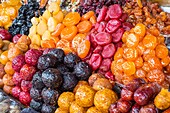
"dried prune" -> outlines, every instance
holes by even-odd
[[[42,102],[38,102],[32,99],[30,103],[30,107],[37,111],[41,111],[42,107]]]
[[[48,68],[50,69],[46,69],[42,74],[42,80],[46,87],[55,88],[57,88],[62,84],[63,80],[61,76],[61,72],[60,74],[59,70],[52,68]]]
[[[59,64],[57,67],[57,68],[60,72],[62,74],[66,72],[69,72],[69,69],[67,68],[68,67],[63,64]]]
[[[44,88],[42,91],[41,96],[42,94],[43,100],[46,104],[55,106],[57,103],[58,98],[59,96],[59,92],[55,90]]]
[[[41,56],[40,56],[38,60],[38,66],[37,64],[38,69],[42,70],[52,67],[54,67],[56,63],[57,59],[54,55],[50,54],[46,54]]]
[[[12,62],[12,67],[15,71],[19,72],[22,67],[25,63],[25,56],[24,55],[20,55],[16,57],[15,57]]]
[[[77,63],[74,67],[74,71],[77,77],[81,80],[87,80],[90,76],[92,74],[92,70],[88,64],[84,62],[81,62]]]
[[[23,113],[38,113],[38,112],[31,108],[25,108],[20,112]]]
[[[79,62],[80,62],[80,58],[76,55],[72,53],[67,54],[64,58],[64,64],[71,69],[73,69],[75,65]]]
[[[55,111],[55,107],[49,105],[43,104],[41,111],[41,113],[54,113]]]
[[[33,76],[32,82],[32,86],[37,89],[41,89],[40,90],[45,87],[45,86],[43,82],[41,76],[42,78],[42,76],[41,72],[36,72]]]
[[[61,89],[65,91],[72,91],[77,84],[78,83],[78,79],[76,77],[74,73],[69,72],[65,72],[64,74],[63,72],[63,83],[61,87],[63,87]]]
[[[48,54],[50,54],[54,55],[57,59],[58,62],[62,63],[64,61],[64,57],[65,55],[63,50],[61,49],[52,49],[50,50],[49,50]]]
[[[34,88],[31,88],[30,93],[31,98],[35,100],[36,101],[41,101],[42,99],[41,92],[42,91]]]

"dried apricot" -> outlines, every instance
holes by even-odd
[[[136,68],[141,68],[143,65],[143,58],[142,57],[138,57],[135,61],[135,64]]]
[[[134,76],[138,78],[145,78],[147,73],[146,74],[146,70],[145,72],[142,68],[138,69],[137,69]]]
[[[130,61],[135,61],[136,60],[138,56],[138,52],[136,48],[125,48],[123,52],[123,58]]]
[[[8,94],[11,94],[12,96],[12,90],[13,86],[4,85],[3,90],[5,92]]]
[[[8,53],[8,57],[11,62],[13,59],[14,58],[22,53],[21,50],[20,50],[16,47],[12,47],[14,48],[9,49]]]
[[[65,27],[64,24],[60,23],[55,27],[55,29],[51,34],[52,36],[56,36],[56,37],[60,35],[61,32],[64,28]]]
[[[143,57],[144,61],[148,61],[149,58],[154,57],[155,57],[155,50],[150,49],[146,49],[143,54]]]
[[[47,40],[41,40],[41,47],[44,48],[55,48],[56,46],[55,42],[51,39]]]
[[[72,47],[76,53],[79,43],[80,44],[84,39],[85,41],[86,35],[82,34],[78,34],[73,38],[72,43]]]
[[[87,20],[91,18],[93,15],[94,17],[95,12],[94,14],[94,11],[90,11],[85,14],[83,15],[82,16],[81,20]]]
[[[166,46],[162,45],[158,45],[155,50],[156,52],[156,56],[159,58],[163,58],[168,56],[168,50]]]
[[[85,40],[81,42],[78,46],[77,53],[80,58],[84,58],[88,55],[90,48],[90,41],[89,40]]]
[[[140,40],[140,38],[137,34],[131,33],[127,36],[126,41],[126,46],[129,47],[136,47],[138,44]]]
[[[143,39],[143,41],[142,41],[145,47],[149,49],[155,49],[155,48],[157,45],[157,38],[155,36],[151,35],[146,35]]]
[[[166,57],[162,59],[161,58],[161,63],[163,67],[166,67],[170,62],[170,57],[168,56]]]
[[[143,23],[138,23],[134,28],[134,32],[140,36],[144,37],[146,32],[146,28],[145,25],[141,24]]]
[[[86,33],[90,31],[92,27],[92,23],[89,21],[85,20],[81,22],[77,25],[78,31],[78,32],[82,33]]]
[[[79,13],[77,12],[71,12],[67,14],[63,20],[63,24],[66,26],[73,26],[79,23],[79,22],[81,18]]]
[[[159,58],[155,57],[150,57],[148,60],[148,62],[150,69],[157,69],[162,70],[162,66],[160,61]]]
[[[128,75],[132,75],[135,74],[136,70],[134,62],[128,61],[126,61],[122,64],[123,72]]]
[[[142,67],[143,70],[147,72],[151,71],[150,70],[150,68],[148,62],[144,62],[144,63]]]
[[[141,41],[136,48],[138,52],[139,57],[140,56],[143,55],[143,54],[146,49],[146,48]]]
[[[13,19],[17,16],[17,10],[13,7],[10,6],[6,7],[6,14],[9,16]]]
[[[12,66],[12,62],[7,62],[4,68],[5,72],[10,75],[13,75],[15,71],[13,70]]]
[[[123,56],[123,49],[122,48],[118,48],[114,56],[114,60],[117,60],[122,58]]]
[[[5,74],[3,77],[3,81],[4,85],[13,86],[14,84],[13,79],[12,81],[13,78],[14,77],[8,74]]]

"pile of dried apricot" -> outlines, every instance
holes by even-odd
[[[160,35],[159,31],[154,27],[147,29],[144,24],[138,23],[135,27],[130,30],[125,32],[122,38],[123,43],[122,47],[118,49],[116,53],[115,52],[114,60],[111,65],[111,68],[112,72],[115,76],[116,80],[125,84],[127,84],[127,83],[135,78],[142,78],[149,82],[156,82],[164,86],[165,87],[169,87],[169,85],[167,81],[166,80],[166,76],[163,72],[163,68],[167,66],[170,62],[170,58],[168,54],[168,50],[165,44],[164,43],[164,37]]]

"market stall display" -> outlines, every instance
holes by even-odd
[[[170,58],[169,54],[170,46],[170,14],[161,8],[160,1],[158,3],[152,0],[75,0],[9,0],[0,2],[0,93],[0,113],[150,113],[170,113]]]

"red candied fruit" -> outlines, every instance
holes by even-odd
[[[12,90],[12,93],[13,97],[18,98],[19,98],[20,92],[21,92],[21,88],[19,86],[15,86]]]
[[[117,42],[121,41],[124,31],[124,29],[123,28],[119,28],[115,33],[112,33],[113,40],[112,38],[113,43],[117,43]]]
[[[112,62],[111,59],[103,59],[101,64],[99,68],[101,70],[105,72],[109,71],[110,70],[111,62]]]
[[[30,65],[35,66],[37,65],[37,62],[39,58],[42,54],[42,51],[35,49],[32,49],[28,50],[25,54],[25,59],[26,63]]]
[[[104,32],[107,24],[107,23],[103,21],[101,22],[100,23],[97,29],[98,32]],[[97,24],[96,23],[96,25],[97,25]]]
[[[22,35],[20,34],[18,34],[14,36],[12,40],[14,44],[15,43],[16,44]]]
[[[98,45],[93,51],[93,53],[101,53],[103,49],[102,46]]]
[[[115,5],[111,5],[108,10],[108,14],[111,19],[116,19],[120,18],[123,12],[121,6],[118,4],[113,4]]]
[[[100,66],[102,59],[101,55],[99,54],[92,54],[92,55],[89,61],[89,65],[91,66],[94,71],[98,69]]]
[[[16,57],[15,57],[12,62],[12,68],[17,72],[19,72],[22,67],[25,63],[25,56],[24,55],[20,55]]]
[[[30,104],[31,100],[31,98],[29,92],[21,92],[19,96],[19,99],[21,103],[27,106]]]
[[[33,66],[31,66],[27,64],[26,64],[21,68],[20,73],[20,75],[23,80],[32,80],[32,78],[36,71],[36,68]]]
[[[31,81],[28,81],[22,80],[21,85],[21,89],[25,92],[29,92],[32,86]]]
[[[100,22],[104,20],[107,14],[107,12],[108,8],[105,6],[103,6],[99,13],[98,17],[97,18],[97,22]]]
[[[105,46],[104,47],[102,53],[102,57],[105,58],[110,58],[114,56],[112,55],[114,55],[116,51],[116,47],[115,46],[112,42],[111,44],[109,44]]]
[[[20,76],[19,72],[15,72],[13,75],[13,81],[15,85],[20,86],[22,79]]]
[[[11,40],[12,36],[8,31],[4,29],[0,29],[0,38],[3,40]]]
[[[116,19],[113,19],[109,21],[108,22],[106,26],[106,30],[108,33],[112,33],[116,31],[121,25],[121,22],[120,21]]]
[[[112,38],[110,34],[105,32],[101,32],[97,34],[94,38],[95,42],[99,45],[103,46],[108,44],[112,42]]]
[[[109,71],[105,73],[105,77],[108,79],[109,79],[113,81],[115,80],[115,76],[113,75],[111,71]]]

